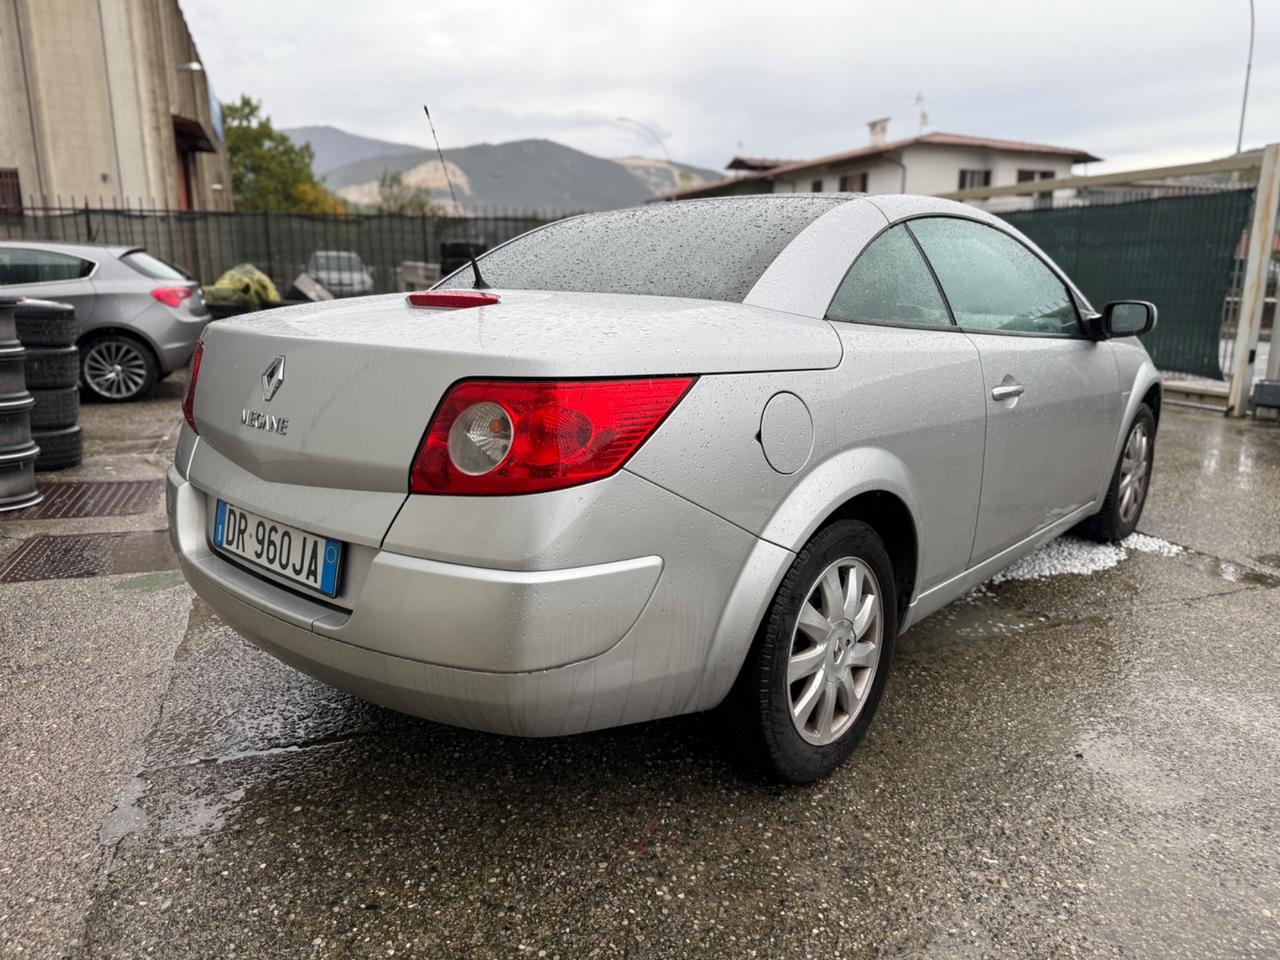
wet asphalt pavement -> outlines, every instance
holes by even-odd
[[[885,703],[856,757],[825,783],[799,789],[758,783],[726,764],[707,718],[682,718],[562,740],[519,741],[441,727],[367,705],[293,672],[243,643],[185,587],[163,540],[163,502],[143,515],[106,520],[0,521],[0,565],[24,538],[44,533],[133,532],[123,573],[0,585],[0,957],[15,957],[1259,957],[1280,955],[1280,428],[1170,408],[1161,426],[1153,493],[1141,530],[1184,547],[1175,557],[1137,551],[1101,572],[1001,583],[953,605],[904,636]],[[182,383],[170,381],[143,405],[85,408],[91,456],[77,478],[128,479],[160,476],[173,447]]]

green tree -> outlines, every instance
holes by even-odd
[[[223,105],[225,137],[228,150],[234,201],[237,209],[285,212],[334,213],[345,209],[343,202],[325,189],[312,172],[313,151],[309,144],[296,145],[284,134],[276,130],[261,112],[261,104],[243,94],[238,102]]]
[[[431,215],[439,212],[439,207],[435,204],[430,190],[406,184],[400,172],[384,171],[378,181],[378,205],[382,212],[418,215]]]

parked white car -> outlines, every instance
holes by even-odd
[[[375,282],[359,255],[353,251],[328,250],[313,252],[308,260],[305,272],[317,281],[336,297],[372,294]]]

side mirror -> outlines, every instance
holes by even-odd
[[[1154,304],[1147,301],[1132,300],[1109,302],[1104,308],[1100,320],[1100,325],[1103,338],[1125,337],[1141,335],[1153,329],[1157,321],[1157,310]]]

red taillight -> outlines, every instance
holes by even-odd
[[[182,403],[182,409],[185,421],[195,433],[199,432],[194,416],[194,405],[197,382],[203,354],[203,340],[198,340],[190,363],[190,377],[188,387]]]
[[[188,287],[165,287],[151,290],[151,296],[167,306],[173,308],[179,307],[183,301],[193,296],[193,290]]]
[[[420,494],[513,495],[563,488],[606,477],[619,469],[667,416],[694,381],[693,376],[616,380],[551,381],[463,381],[449,391],[432,421],[411,470],[411,492]]]
[[[407,298],[410,304],[421,307],[463,308],[491,305],[499,303],[501,297],[492,293],[475,290],[445,290],[441,291],[424,291],[410,293]]]

